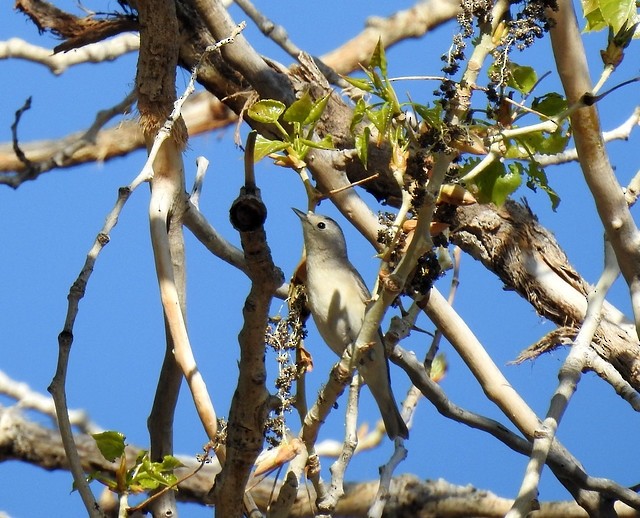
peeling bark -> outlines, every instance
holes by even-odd
[[[457,208],[452,220],[451,241],[497,275],[507,288],[513,290],[528,301],[540,315],[563,327],[578,328],[584,319],[587,306],[586,295],[590,287],[571,265],[568,258],[557,242],[553,234],[543,227],[527,207],[509,200],[503,207],[498,209],[490,205],[474,205]],[[602,321],[592,346],[597,353],[619,371],[622,376],[636,391],[640,391],[640,345],[635,337],[633,323],[627,320],[613,306],[605,305]]]

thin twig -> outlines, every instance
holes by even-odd
[[[119,189],[117,201],[106,220],[86,258],[85,263],[76,280],[71,287],[68,297],[68,307],[63,329],[58,338],[59,346],[59,353],[56,373],[48,389],[54,400],[58,422],[63,443],[75,484],[78,489],[89,512],[93,516],[100,516],[97,505],[86,480],[74,440],[67,403],[66,390],[66,375],[69,355],[73,339],[73,327],[78,313],[80,300],[84,297],[89,279],[94,269],[96,261],[100,252],[110,239],[110,232],[117,223],[119,215],[132,192],[142,181],[142,175],[138,175],[130,185]]]
[[[31,108],[32,98],[30,95],[26,100],[22,107],[19,108],[15,113],[15,119],[11,126],[13,148],[16,155],[22,163],[24,163],[28,172],[32,167],[32,163],[25,155],[19,145],[19,141],[17,133],[18,126],[23,114]]]
[[[280,25],[276,24],[260,12],[250,0],[235,0],[235,2],[252,20],[256,24],[263,34],[269,38],[282,48],[288,55],[297,60],[299,55],[303,52],[298,46],[293,43],[284,27]],[[343,79],[330,67],[323,63],[321,59],[313,57],[314,62],[329,82],[335,85],[343,87],[347,87],[347,82]]]
[[[358,413],[358,407],[361,384],[361,377],[355,374],[352,379],[348,394],[346,409],[345,424],[345,433],[341,451],[337,459],[330,467],[331,477],[331,481],[328,489],[322,501],[317,502],[319,512],[332,515],[338,502],[344,496],[344,475],[358,445],[357,423]]]
[[[18,143],[17,126],[23,112],[30,107],[31,97],[27,102],[16,114],[16,119],[12,127],[13,148],[20,161],[25,165],[24,169],[14,174],[0,175],[0,182],[16,188],[26,181],[34,180],[41,174],[56,168],[63,167],[71,160],[73,155],[81,149],[94,143],[99,132],[111,119],[128,111],[136,98],[135,93],[132,92],[121,101],[112,107],[98,112],[91,126],[83,133],[76,138],[66,142],[48,158],[39,162],[28,159]]]

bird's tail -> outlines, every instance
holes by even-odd
[[[359,370],[365,382],[369,387],[378,406],[388,435],[391,440],[400,437],[407,439],[409,434],[408,429],[399,411],[391,388],[388,370],[388,366],[385,358],[383,362],[378,361],[370,362],[366,360],[359,366]],[[379,371],[374,373],[372,370]]]

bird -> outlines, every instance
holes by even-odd
[[[301,219],[306,255],[306,289],[307,303],[318,331],[323,339],[335,353],[341,356],[346,348],[354,344],[364,321],[366,305],[371,299],[371,295],[362,277],[349,260],[345,238],[342,229],[332,218],[312,212],[305,213],[293,207],[294,212]],[[357,368],[364,381],[369,387],[380,410],[387,434],[392,439],[399,437],[408,438],[408,429],[398,409],[391,387],[388,361],[380,333],[377,334],[376,340],[360,360]]]

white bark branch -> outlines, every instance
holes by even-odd
[[[140,46],[139,35],[134,33],[124,33],[105,41],[87,45],[71,52],[54,54],[53,49],[46,48],[32,44],[22,39],[14,37],[4,41],[0,41],[0,59],[20,59],[46,66],[54,75],[60,75],[73,66],[86,63],[98,63],[115,60],[121,56],[138,50]]]

